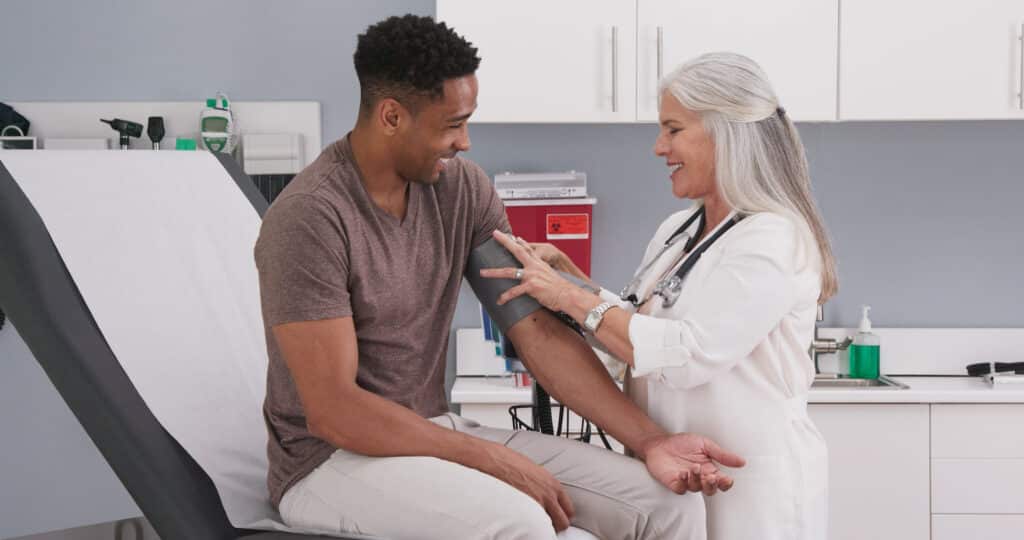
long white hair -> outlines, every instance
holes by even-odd
[[[698,114],[715,145],[715,172],[718,189],[725,203],[732,209],[742,213],[771,212],[793,219],[804,237],[816,245],[822,265],[822,281],[819,303],[823,303],[838,291],[836,266],[827,232],[811,191],[809,170],[802,143],[796,128],[780,104],[762,69],[751,59],[735,53],[719,52],[702,55],[687,62],[663,78],[659,86],[659,95],[667,91],[686,108]]]

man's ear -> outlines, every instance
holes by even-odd
[[[403,105],[393,98],[384,98],[378,103],[377,110],[376,119],[383,131],[388,135],[393,135],[398,132],[404,123],[408,121],[408,112]]]

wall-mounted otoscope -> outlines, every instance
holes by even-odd
[[[160,116],[150,116],[148,119],[147,134],[152,142],[153,150],[159,150],[161,141],[165,135],[164,119]]]
[[[137,138],[141,136],[143,127],[138,123],[126,120],[116,118],[112,120],[101,119],[100,121],[109,125],[120,134],[120,145],[122,150],[129,150],[129,137],[133,137]]]

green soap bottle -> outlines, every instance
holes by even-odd
[[[849,348],[850,370],[850,376],[854,378],[877,379],[880,375],[880,340],[878,336],[871,332],[872,326],[868,314],[870,307],[865,305],[857,334]]]

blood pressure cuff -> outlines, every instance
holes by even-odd
[[[503,333],[520,320],[542,308],[536,300],[527,295],[522,295],[500,306],[496,303],[501,294],[518,284],[518,280],[510,279],[485,278],[480,275],[480,270],[494,268],[523,267],[516,258],[495,240],[492,238],[471,251],[465,274],[473,291],[491,318]]]

